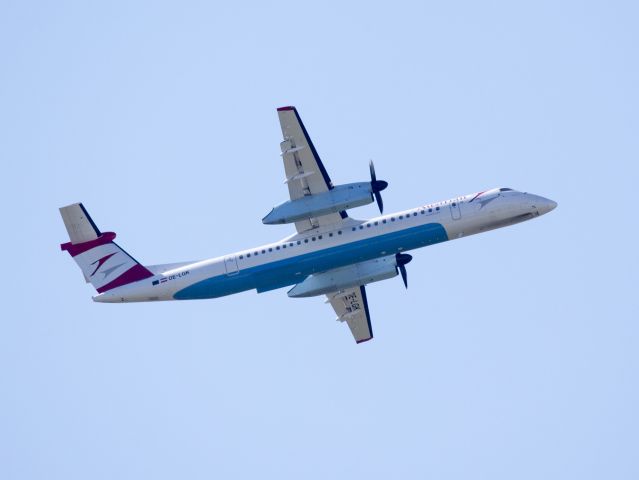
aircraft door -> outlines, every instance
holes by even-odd
[[[228,256],[224,258],[224,262],[227,276],[228,275],[232,275],[237,274],[239,270],[238,268],[237,261],[236,257],[232,255],[233,256]]]
[[[461,217],[461,212],[459,203],[455,201],[450,206],[451,215],[453,220],[459,220]]]

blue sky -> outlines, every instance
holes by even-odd
[[[323,3],[107,2],[4,2],[0,6],[0,156],[3,165],[4,269],[0,280],[4,299],[0,325],[0,477],[8,479],[217,478],[342,478],[633,479],[639,477],[637,241],[636,194],[639,120],[638,9],[634,2],[463,2]],[[78,269],[58,245],[68,240],[57,207],[82,200],[102,230],[116,230],[120,244],[145,264],[207,258],[287,236],[289,226],[262,226],[260,219],[287,195],[278,145],[281,137],[275,107],[296,104],[335,184],[368,179],[367,160],[375,159],[378,176],[390,182],[383,199],[389,212],[496,186],[507,186],[544,195],[560,203],[552,214],[521,225],[416,251],[409,267],[410,289],[393,279],[367,288],[376,339],[358,347],[321,298],[289,300],[283,290],[258,295],[252,291],[219,300],[130,305],[95,305]],[[374,205],[351,212],[356,218],[375,215]]]

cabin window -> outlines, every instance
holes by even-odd
[[[321,235],[319,235],[318,238],[320,240],[324,237]]]
[[[257,250],[255,253],[254,251],[254,255],[257,256],[258,254]]]
[[[391,217],[391,222],[394,222],[395,220],[395,218],[393,217]]]
[[[440,209],[440,207],[436,207],[436,211],[439,211]]]
[[[352,231],[356,231],[356,227],[354,227],[353,226]]]
[[[301,242],[299,239],[297,242],[297,245],[300,245],[301,243]]]
[[[312,241],[316,241],[316,237],[313,236],[311,239]]]
[[[415,212],[414,211],[413,216],[417,216],[417,212]]]
[[[305,240],[304,238],[304,243],[308,243],[308,238],[306,238]]]
[[[276,246],[276,250],[279,250],[280,248],[280,246]]]
[[[287,246],[288,245],[284,244],[282,246],[283,249],[287,248]]]
[[[342,232],[340,229],[338,232],[338,235],[341,235],[342,233]]]
[[[381,221],[383,222],[381,223],[386,224],[387,222],[387,220],[385,219]]]
[[[453,207],[457,205],[456,204],[454,201],[452,204]]]
[[[359,228],[361,230],[364,228],[363,225],[360,225]]]
[[[271,251],[274,249],[270,248],[268,250],[269,252],[273,252]]]
[[[332,237],[333,235],[333,234],[331,231],[329,234],[329,237]]]
[[[428,212],[431,213],[432,213],[433,209],[432,211],[432,208],[429,208]]]
[[[265,252],[267,251],[263,249],[261,252],[263,254],[267,253]]]
[[[378,226],[379,222],[377,221],[375,221],[374,224],[376,226]]]
[[[366,224],[366,227],[369,228],[371,227],[371,224]]]
[[[243,259],[243,255],[240,255],[239,258],[242,259]]]

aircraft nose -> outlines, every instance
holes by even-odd
[[[538,197],[535,201],[535,206],[539,213],[539,215],[543,215],[553,210],[557,207],[557,202],[543,197]]]

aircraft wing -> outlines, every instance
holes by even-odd
[[[286,179],[291,201],[307,196],[325,192],[333,188],[333,184],[309,136],[295,107],[289,106],[278,108],[278,115],[283,135],[283,140],[280,145],[284,164]],[[295,222],[296,230],[300,233],[319,226],[338,223],[347,216],[346,211],[338,212]]]
[[[364,285],[348,289],[333,293],[327,295],[328,301],[331,304],[338,316],[337,320],[343,322],[347,323],[357,343],[361,343],[373,339],[373,334],[370,319],[368,304]]]

